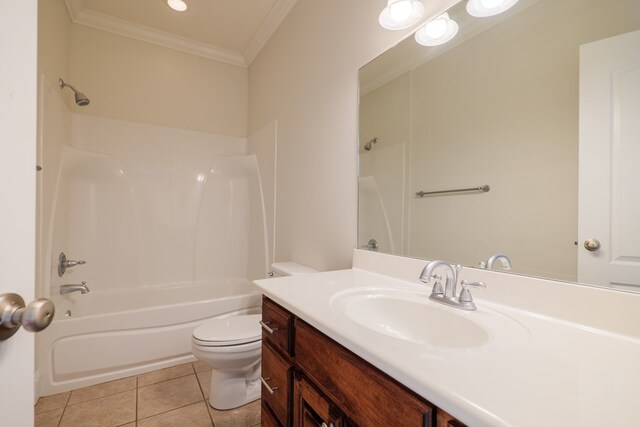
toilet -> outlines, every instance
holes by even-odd
[[[261,337],[260,314],[252,314],[213,319],[195,328],[192,335],[192,352],[195,357],[212,368],[209,402],[212,407],[221,410],[231,409],[244,405],[260,398],[261,388],[260,378],[261,364]],[[270,274],[273,277],[278,277],[313,273],[317,271],[303,265],[292,262],[272,263]]]

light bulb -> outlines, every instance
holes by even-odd
[[[402,22],[409,18],[411,14],[412,10],[412,5],[410,1],[397,1],[389,6],[389,15],[393,21],[398,22]]]
[[[503,0],[480,0],[480,4],[484,7],[490,9],[497,8],[495,7],[501,6],[499,5],[503,3]]]
[[[391,30],[400,30],[408,28],[418,22],[424,14],[424,4],[419,0],[388,0],[387,5],[379,15],[379,23],[383,28]]]
[[[466,7],[468,13],[473,16],[478,17],[487,17],[496,15],[509,9],[515,5],[519,0],[469,0]]]
[[[167,0],[167,5],[172,9],[179,12],[183,12],[187,10],[188,9],[188,5],[182,0]]]
[[[447,29],[448,20],[448,16],[443,15],[438,18],[426,24],[424,28],[425,34],[429,37],[433,39],[437,39],[441,37],[446,33]]]
[[[415,34],[415,38],[418,43],[424,46],[435,46],[443,44],[452,39],[457,33],[459,28],[457,23],[454,20],[450,19],[448,14],[446,12],[437,18],[429,22],[418,30]]]

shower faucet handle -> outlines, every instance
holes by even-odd
[[[59,256],[58,271],[58,277],[62,277],[66,271],[66,269],[73,267],[77,265],[82,265],[87,263],[83,260],[68,260],[64,252],[61,252]]]

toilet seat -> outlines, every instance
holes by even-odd
[[[200,346],[207,347],[215,347],[236,346],[255,342],[261,340],[261,328],[259,322],[262,319],[260,314],[254,315],[243,315],[211,320],[206,323],[195,328],[192,335],[194,343]]]

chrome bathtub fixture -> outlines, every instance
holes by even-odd
[[[470,282],[466,280],[461,281],[462,290],[457,297],[457,283],[462,267],[461,265],[453,266],[445,261],[439,260],[434,260],[425,266],[419,278],[423,283],[429,283],[432,278],[436,280],[429,298],[434,301],[465,310],[472,311],[477,309],[470,292],[468,288],[470,286],[485,288],[487,286],[482,282]],[[440,275],[433,272],[439,267],[444,267],[446,270],[445,284],[443,289],[441,281],[442,279]]]
[[[75,96],[75,101],[78,106],[85,106],[90,104],[90,101],[88,97],[83,93],[77,90],[71,85],[65,82],[64,81],[64,80],[60,78],[59,81],[59,85],[62,90],[65,86],[69,88],[74,92]]]
[[[503,270],[511,270],[512,266],[510,260],[506,255],[502,254],[496,254],[492,256],[486,261],[480,264],[483,268],[491,270],[493,266],[496,261],[501,261]]]
[[[66,271],[66,269],[73,267],[77,265],[82,265],[86,263],[86,261],[82,260],[77,261],[73,260],[68,260],[64,252],[61,252],[59,256],[58,271],[58,277],[62,277]]]
[[[81,284],[65,284],[60,286],[60,290],[59,291],[61,295],[67,294],[75,292],[79,292],[82,294],[86,294],[90,292],[90,289],[87,287],[86,282],[82,281]]]

